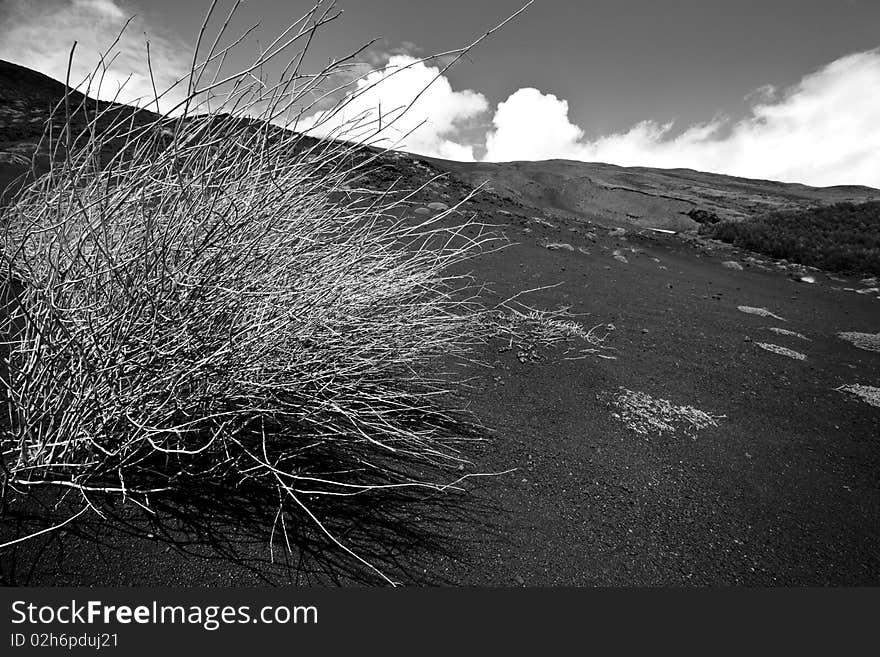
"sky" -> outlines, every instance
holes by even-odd
[[[319,30],[304,61],[304,70],[316,71],[371,39],[378,38],[339,79],[351,86],[301,114],[297,126],[317,134],[347,135],[355,118],[382,116],[390,142],[405,150],[449,159],[499,161],[562,158],[633,166],[678,167],[815,185],[859,184],[880,186],[880,0],[535,0],[525,11],[481,43],[447,72],[440,69],[450,58],[421,62],[424,56],[465,46],[520,8],[525,0],[338,0],[342,15]],[[153,87],[145,65],[144,40],[149,39],[156,86],[162,89],[186,74],[209,0],[0,0],[0,57],[64,80],[70,46],[77,39],[72,80],[91,69],[129,16],[138,15],[113,50],[118,54],[100,95],[111,96],[125,79],[121,100],[147,104]],[[233,33],[260,24],[226,61],[228,67],[242,66],[313,4],[294,0],[244,0],[231,23]],[[209,42],[234,0],[220,0],[205,40]],[[172,93],[161,100],[167,112],[177,97]],[[342,111],[331,113],[332,100],[347,103]]]

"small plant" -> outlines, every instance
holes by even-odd
[[[591,357],[614,359],[617,357],[604,353],[608,348],[604,344],[608,336],[615,328],[612,324],[601,324],[591,327],[586,326],[569,313],[567,308],[562,308],[555,311],[537,310],[512,301],[505,303],[489,317],[491,322],[489,337],[498,338],[503,342],[502,350],[516,350],[517,358],[522,362],[542,360],[541,349],[564,348],[563,356],[564,360],[576,360]]]

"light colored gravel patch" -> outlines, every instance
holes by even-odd
[[[738,310],[744,313],[756,315],[762,317],[770,317],[782,321],[788,321],[783,318],[764,308],[751,307],[747,306],[738,306]]]
[[[880,407],[880,388],[871,386],[856,384],[851,384],[837,387],[836,390],[853,394],[859,397],[867,403],[876,407]]]
[[[770,351],[781,356],[787,356],[796,360],[807,360],[806,355],[793,349],[789,349],[786,347],[781,347],[777,344],[771,344],[767,342],[756,342],[755,344],[766,351]]]
[[[806,360],[806,355],[802,353],[774,344],[757,342],[756,345],[762,349],[800,361]]]
[[[574,251],[574,247],[570,244],[566,243],[549,243],[544,247],[550,250],[559,250]]]
[[[794,337],[799,339],[807,341],[811,341],[811,339],[800,333],[777,327],[768,327],[768,330],[777,334],[790,337]]]
[[[637,392],[621,387],[614,393],[606,393],[606,399],[616,411],[611,415],[628,426],[630,430],[642,436],[655,435],[659,436],[665,433],[675,434],[680,431],[691,438],[695,438],[698,431],[708,427],[717,427],[719,419],[726,417],[712,415],[692,406],[681,406],[673,404],[669,400],[654,398],[642,392]]]
[[[855,332],[839,332],[838,337],[851,343],[857,347],[869,351],[880,352],[880,333],[874,334]]]

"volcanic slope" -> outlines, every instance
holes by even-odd
[[[510,473],[474,483],[471,498],[492,513],[449,529],[441,552],[422,545],[401,556],[403,581],[483,585],[880,585],[880,408],[854,392],[880,386],[880,353],[859,347],[838,333],[880,333],[880,293],[874,280],[840,277],[755,257],[727,246],[684,235],[655,234],[640,227],[663,223],[649,209],[604,215],[570,203],[559,170],[603,172],[605,182],[651,185],[653,198],[676,197],[675,218],[689,207],[746,215],[758,187],[776,203],[809,203],[864,199],[880,192],[859,188],[821,190],[703,174],[557,162],[502,165],[451,163],[403,154],[388,154],[374,171],[373,184],[424,185],[407,212],[417,218],[436,212],[428,203],[453,204],[492,171],[494,188],[465,203],[460,210],[494,226],[508,246],[466,264],[479,281],[489,283],[488,303],[508,298],[523,290],[537,290],[523,298],[535,308],[567,307],[584,327],[600,326],[608,335],[605,352],[582,355],[528,346],[487,345],[480,356],[493,367],[476,369],[462,401],[495,431],[492,441],[470,456],[485,470]],[[104,531],[97,542],[71,527],[0,553],[3,582],[19,584],[77,584],[228,585],[339,581],[326,571],[302,574],[267,564],[268,546],[264,538],[249,537],[236,554],[208,549],[204,537],[168,538],[125,528]],[[524,171],[539,183],[527,194],[506,171]],[[4,124],[0,125],[0,143],[16,141]]]
[[[588,219],[609,225],[687,231],[697,228],[700,215],[722,219],[745,219],[760,213],[776,210],[801,209],[817,205],[841,202],[862,202],[880,198],[879,190],[857,186],[843,186],[820,188],[771,181],[740,178],[685,169],[658,169],[639,167],[622,167],[610,164],[556,160],[535,162],[483,163],[463,163],[440,160],[431,160],[438,168],[452,172],[472,186],[483,185],[511,202],[518,202],[575,218]]]

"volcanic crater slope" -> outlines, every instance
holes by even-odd
[[[440,160],[432,160],[438,167],[455,173],[472,185],[484,185],[505,198],[574,217],[581,217],[610,225],[683,231],[697,229],[702,217],[722,219],[744,219],[754,215],[775,210],[790,210],[841,202],[862,202],[880,198],[878,190],[857,186],[841,186],[820,188],[762,180],[754,180],[685,169],[657,169],[641,167],[624,167],[608,164],[555,160],[535,162],[485,163],[462,163]]]
[[[487,343],[478,356],[492,367],[475,368],[465,395],[467,406],[494,430],[494,440],[472,455],[484,470],[509,474],[484,480],[471,493],[490,513],[450,527],[446,550],[407,555],[406,581],[479,585],[880,585],[880,409],[876,405],[880,376],[880,353],[869,347],[880,330],[880,296],[876,279],[838,276],[763,257],[692,235],[654,233],[649,228],[691,232],[706,215],[743,220],[764,210],[880,198],[878,190],[856,187],[816,188],[681,170],[666,171],[577,162],[459,163],[388,152],[355,187],[372,193],[392,185],[419,190],[400,212],[418,222],[464,199],[474,184],[488,187],[455,210],[492,225],[506,245],[461,266],[485,287],[488,304],[529,290],[532,307],[568,309],[578,324],[555,327],[572,333],[600,325],[609,335],[601,357],[530,344]],[[266,543],[250,537],[235,554],[211,552],[192,537],[173,545],[157,534],[104,530],[99,541],[88,541],[71,528],[0,553],[0,575],[5,583],[57,585],[231,585],[300,582],[339,583],[327,571],[301,575],[266,565]],[[25,153],[36,144],[40,120],[64,88],[40,75],[5,63],[0,66],[0,151]]]

